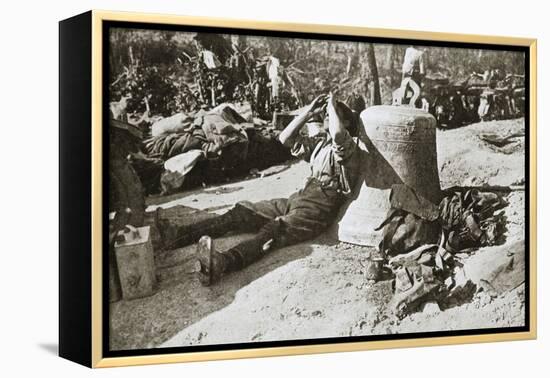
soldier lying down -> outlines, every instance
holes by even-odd
[[[279,136],[281,143],[290,148],[293,155],[302,157],[310,162],[311,172],[302,189],[287,198],[281,198],[253,203],[246,201],[239,202],[228,212],[215,218],[185,226],[174,225],[165,220],[157,219],[164,249],[173,249],[194,243],[198,240],[198,264],[200,268],[199,276],[202,284],[209,285],[218,280],[223,274],[241,269],[258,260],[273,249],[294,244],[314,238],[326,230],[335,219],[340,207],[353,188],[358,175],[359,165],[359,155],[356,142],[352,137],[358,127],[358,117],[344,104],[336,101],[332,96],[320,95],[300,115],[293,120]],[[230,231],[255,234],[253,238],[242,242],[226,251],[217,251],[212,239],[219,237]],[[299,131],[313,116],[327,112],[324,125],[329,132],[322,137],[307,137],[300,135]]]

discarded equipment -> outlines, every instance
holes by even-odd
[[[116,266],[118,270],[123,299],[131,299],[145,297],[153,294],[156,281],[153,250],[150,235],[150,230],[149,226],[137,228],[129,225],[117,235],[118,240],[114,243],[115,250]]]
[[[386,219],[390,206],[389,195],[393,184],[406,184],[422,196],[435,204],[441,200],[441,191],[437,164],[436,143],[436,120],[431,114],[416,108],[404,106],[391,106],[383,105],[370,107],[361,113],[362,126],[359,131],[362,166],[361,176],[352,200],[343,206],[337,232],[339,240],[355,244],[377,246],[381,240],[381,232],[374,230]]]

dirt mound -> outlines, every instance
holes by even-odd
[[[484,122],[450,130],[438,130],[437,138],[438,162],[442,188],[457,186],[506,186],[524,182],[525,178],[525,157],[523,153],[525,149],[525,138],[517,138],[511,143],[503,147],[498,147],[484,141],[479,136],[483,134],[492,133],[503,136],[525,131],[524,118],[509,120]]]

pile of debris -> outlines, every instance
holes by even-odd
[[[408,208],[410,212],[394,208],[390,213],[389,221],[384,222],[384,238],[379,247],[379,253],[371,259],[371,265],[375,267],[368,278],[375,279],[382,277],[384,269],[395,278],[394,295],[391,306],[394,313],[401,318],[420,309],[427,303],[442,309],[456,306],[470,300],[477,291],[484,290],[492,296],[500,293],[511,285],[516,287],[524,281],[523,270],[519,269],[523,260],[523,244],[502,253],[503,257],[496,266],[477,267],[469,262],[474,252],[483,247],[490,247],[504,244],[506,218],[503,213],[507,203],[499,193],[474,189],[460,191],[448,192],[439,205],[432,208],[422,207],[422,213],[414,214],[415,206]],[[475,279],[470,272],[472,267],[478,270],[484,268],[489,270]],[[392,189],[392,198],[398,193],[409,192],[413,189],[397,187]],[[403,249],[396,251],[396,245]],[[434,238],[437,229],[439,236]],[[470,267],[466,272],[465,264]]]
[[[229,104],[223,104],[211,110],[202,110],[188,114],[180,113],[158,121],[151,126],[151,137],[144,140],[142,147],[143,154],[133,156],[132,164],[144,185],[148,194],[158,193],[167,194],[181,190],[185,184],[187,188],[199,185],[217,182],[233,177],[244,176],[252,170],[261,170],[291,159],[290,151],[279,142],[277,130],[250,121],[242,116]]]

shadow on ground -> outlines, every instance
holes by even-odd
[[[246,186],[248,182],[258,179],[259,175],[264,172],[268,175],[273,175],[283,173],[302,161],[299,160],[291,159],[283,164],[271,167],[262,171],[260,171],[253,175],[240,176],[234,177],[225,181],[210,183],[204,187],[200,186],[185,189],[183,191],[167,195],[153,195],[147,198],[146,201],[148,206],[156,206],[163,205],[190,197],[196,196],[198,194],[224,194],[236,192],[243,189],[242,185]]]
[[[57,343],[39,343],[38,346],[41,349],[47,352],[56,356],[59,354],[59,348]]]
[[[195,271],[195,245],[171,251],[162,252],[154,258],[157,270],[158,286],[157,293],[150,297],[128,301],[123,300],[110,305],[110,348],[116,350],[153,348],[169,339],[180,331],[208,315],[221,309],[232,303],[237,292],[242,288],[261,277],[292,261],[304,258],[312,253],[312,244],[334,244],[330,239],[324,238],[273,251],[264,258],[241,271],[232,273],[222,279],[220,283],[210,287],[203,287],[198,280]],[[248,234],[223,237],[215,241],[217,247],[224,250],[252,235]]]

